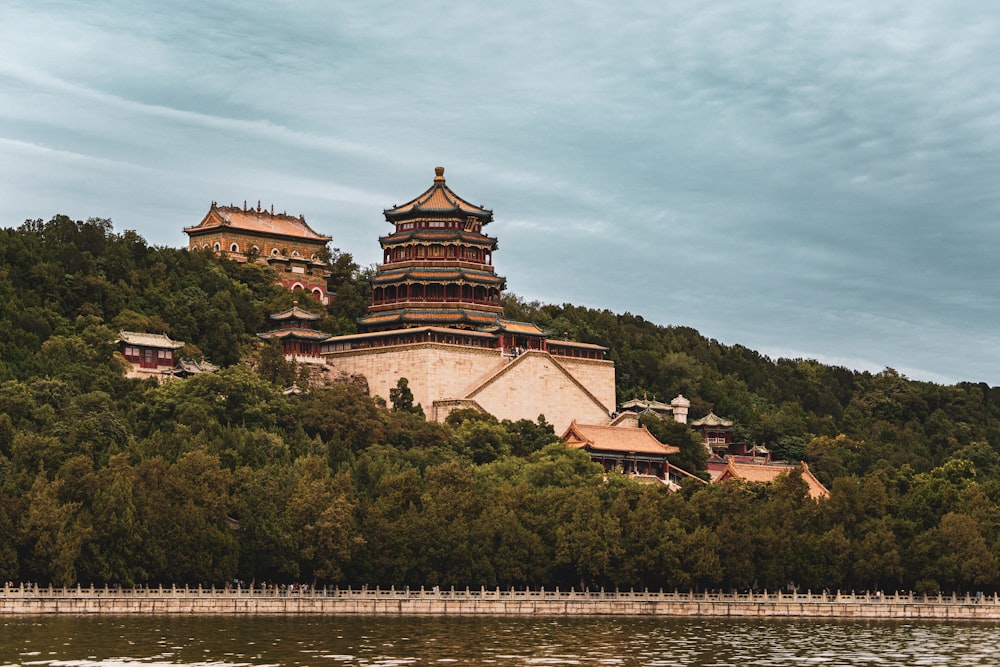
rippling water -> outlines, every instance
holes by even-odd
[[[1000,628],[992,624],[882,622],[772,621],[753,623],[738,621],[630,618],[554,618],[248,617],[158,617],[0,617],[0,667],[19,665],[94,667],[184,665],[212,667],[282,665],[387,666],[400,665],[688,665],[710,667],[757,665],[997,665],[996,642]]]

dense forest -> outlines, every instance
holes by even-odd
[[[940,385],[910,380],[889,369],[874,375],[800,359],[770,359],[743,347],[723,345],[682,326],[657,326],[636,315],[505,299],[506,316],[608,347],[617,368],[619,398],[688,396],[696,418],[711,410],[736,422],[741,439],[765,445],[787,460],[803,460],[831,490],[830,499],[812,502],[795,474],[770,485],[692,483],[677,494],[603,472],[585,454],[565,448],[543,418],[510,422],[467,411],[453,414],[445,424],[427,422],[402,381],[390,397],[369,397],[354,384],[334,384],[289,394],[282,390],[304,374],[252,334],[267,329],[267,315],[288,307],[296,296],[275,285],[268,267],[232,262],[206,253],[150,246],[135,232],[116,233],[107,220],[76,221],[61,216],[0,231],[0,580],[112,584],[262,582],[355,585],[677,588],[996,590],[1000,572],[1000,389],[980,384]],[[210,359],[221,370],[167,383],[126,379],[114,341],[120,329],[166,333],[187,344],[181,354]],[[336,249],[328,257],[334,298],[318,325],[331,333],[349,333],[366,306],[368,273]],[[696,437],[683,425],[649,423],[660,439],[683,446],[676,464],[694,470],[705,463]]]

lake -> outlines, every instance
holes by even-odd
[[[47,617],[0,617],[0,666],[17,665],[107,667],[134,665],[182,665],[222,667],[241,665],[360,665],[386,667],[396,665],[596,665],[647,666],[912,665],[997,665],[996,647],[1000,626],[990,623],[835,622],[806,620],[769,620],[764,622],[616,617],[575,618],[320,616],[213,616]]]

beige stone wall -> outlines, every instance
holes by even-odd
[[[420,403],[425,409],[425,414],[431,417],[430,410],[434,400],[445,398],[460,398],[456,394],[474,380],[483,376],[500,365],[501,360],[498,350],[428,343],[404,346],[335,352],[328,355],[328,361],[337,371],[362,375],[367,378],[371,395],[383,397],[387,402],[390,389],[394,388],[401,377],[406,377],[414,397],[414,403]]]
[[[590,360],[556,356],[555,360],[591,392],[609,412],[614,411],[617,406],[615,379],[615,368],[613,362],[601,360]]]
[[[390,389],[395,387],[400,377],[407,378],[416,403],[423,405],[427,418],[443,420],[451,407],[442,405],[434,410],[434,402],[470,399],[499,419],[535,419],[542,413],[560,435],[573,419],[586,423],[604,424],[615,406],[614,367],[611,362],[559,358],[557,362],[547,353],[530,351],[512,361],[502,359],[497,350],[438,344],[415,345],[336,352],[328,355],[328,362],[338,371],[366,376],[372,395],[388,399]]]
[[[493,381],[467,394],[487,411],[501,419],[536,419],[540,413],[553,425],[557,434],[561,434],[574,418],[583,423],[603,424],[607,422],[615,404],[606,407],[596,399],[603,388],[593,378],[585,377],[583,382],[567,373],[566,365],[557,364],[549,354],[538,352],[530,352],[524,354],[497,375]],[[613,367],[609,367],[611,383],[613,389]]]

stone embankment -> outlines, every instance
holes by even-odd
[[[471,590],[322,589],[298,591],[169,587],[125,589],[111,588],[42,588],[25,586],[0,588],[0,615],[95,614],[127,615],[132,614],[218,614],[411,615],[499,615],[587,616],[592,615],[756,618],[791,617],[870,619],[974,620],[1000,621],[1000,600],[997,595],[933,596],[865,594],[708,594],[619,591]]]

